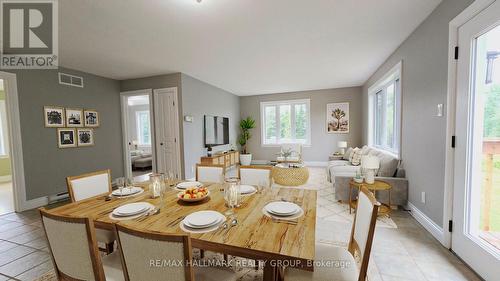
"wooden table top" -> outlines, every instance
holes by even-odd
[[[298,260],[302,268],[306,270],[314,270],[307,263],[314,260],[315,252],[316,196],[316,191],[293,188],[276,188],[274,189],[244,197],[241,207],[234,209],[239,224],[224,231],[216,231],[200,234],[191,233],[193,247],[254,259],[267,260],[275,259],[282,260]],[[160,213],[149,217],[141,221],[135,220],[116,221],[109,218],[109,213],[115,208],[127,203],[143,201],[159,206],[160,198],[152,199],[148,191],[147,182],[140,185],[147,190],[138,196],[129,198],[115,198],[106,202],[103,195],[98,196],[52,209],[50,213],[78,217],[93,217],[97,227],[112,229],[115,223],[120,223],[140,229],[165,233],[186,234],[180,228],[178,223],[172,224],[181,218],[194,212],[202,210],[214,210],[224,214],[226,208],[220,184],[206,184],[210,192],[210,197],[200,202],[192,203],[187,203],[177,200],[177,190],[170,189],[165,196],[165,204]],[[276,200],[284,200],[295,202],[303,208],[305,214],[298,219],[298,224],[294,225],[286,223],[274,222],[262,213],[262,209],[267,203]]]

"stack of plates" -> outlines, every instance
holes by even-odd
[[[112,194],[113,196],[120,197],[124,197],[129,196],[136,195],[143,192],[143,189],[139,187],[132,187],[130,188],[126,187],[121,189],[121,191],[118,189],[113,191]]]
[[[112,218],[117,219],[132,219],[143,215],[147,212],[151,211],[155,207],[149,203],[145,202],[135,202],[137,203],[132,203],[123,205],[113,210],[111,214]]]
[[[189,188],[198,188],[203,186],[203,184],[199,182],[195,181],[190,181],[186,182],[182,182],[177,184],[176,187],[179,190],[185,190]]]
[[[254,186],[248,185],[240,185],[240,191],[242,195],[250,195],[256,192],[256,188]]]
[[[299,217],[302,216],[303,212],[302,208],[296,204],[295,203],[280,201],[275,201],[277,202],[272,202],[266,205],[263,210],[265,214],[269,216],[274,217],[281,219],[294,219]]]
[[[185,217],[183,221],[182,220],[180,224],[182,229],[187,232],[199,233],[208,232],[216,229],[226,220],[225,216],[218,212],[214,211],[200,211],[191,214]]]

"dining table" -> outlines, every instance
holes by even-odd
[[[216,183],[203,183],[210,193],[206,199],[198,202],[184,202],[177,197],[180,191],[172,187],[166,188],[162,202],[160,197],[152,198],[148,182],[134,184],[141,187],[146,191],[139,195],[121,198],[104,194],[50,209],[49,212],[58,215],[74,217],[89,217],[93,219],[96,228],[109,229],[114,229],[114,224],[118,223],[138,229],[167,234],[189,234],[194,248],[255,260],[263,262],[263,280],[268,281],[283,280],[282,272],[283,268],[289,266],[308,271],[314,271],[316,215],[316,191],[299,188],[278,187],[268,188],[247,196],[243,196],[240,205],[233,209],[233,215],[226,217],[232,220],[236,219],[236,224],[231,223],[226,228],[204,233],[187,233],[181,229],[180,222],[188,215],[198,211],[211,210],[225,214],[228,210],[224,198],[224,184]],[[161,207],[158,213],[136,219],[116,221],[109,214],[117,207],[134,202],[148,202],[157,207]],[[304,214],[293,222],[272,219],[264,214],[262,209],[269,203],[275,201],[281,201],[292,202],[300,206]]]

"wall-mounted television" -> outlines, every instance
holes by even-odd
[[[204,115],[204,139],[205,147],[209,147],[229,144],[229,118],[216,116]]]

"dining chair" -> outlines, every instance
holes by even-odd
[[[249,166],[239,166],[238,172],[241,184],[250,185],[259,185],[263,182],[265,182],[265,187],[270,187],[272,183],[271,173],[272,169],[272,166],[266,166],[262,165],[262,166],[251,165]]]
[[[111,177],[111,173],[109,169],[105,170],[74,176],[66,177],[68,192],[72,202],[77,202],[92,197],[112,192]],[[114,251],[114,245],[115,237],[113,231],[101,229],[96,229],[96,240],[105,244],[105,248],[102,250],[109,254]]]
[[[224,179],[224,175],[225,171],[224,165],[218,164],[208,165],[210,164],[196,164],[196,181],[205,182],[221,183]]]
[[[380,204],[369,190],[363,187],[359,193],[356,212],[347,249],[316,243],[316,260],[338,261],[340,264],[332,263],[330,267],[326,266],[316,267],[314,272],[310,272],[293,268],[286,268],[284,277],[286,281],[325,280],[348,281],[365,281],[367,276],[370,255],[374,234],[378,211]]]
[[[94,224],[91,219],[83,217],[78,218],[61,216],[55,215],[42,208],[40,211],[42,223],[47,239],[56,275],[58,280],[93,280],[100,281],[109,280],[113,281],[124,280],[124,277],[120,260],[120,256],[116,253],[101,257],[97,246],[94,229]]]
[[[152,280],[201,281],[232,281],[237,279],[236,273],[229,271],[203,265],[199,267],[193,266],[192,249],[190,236],[182,234],[168,234],[137,229],[120,224],[115,224],[115,230],[121,256],[122,265],[126,281]]]

